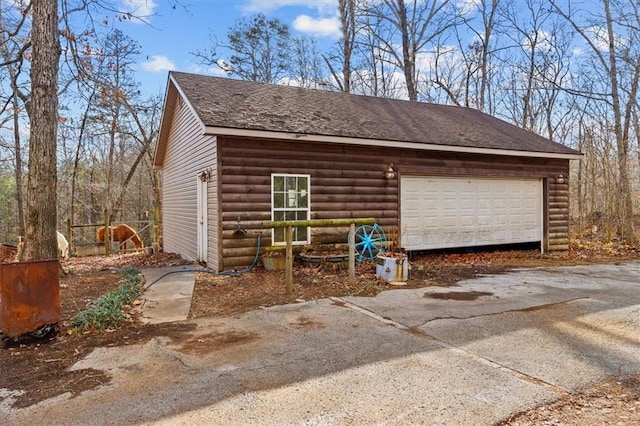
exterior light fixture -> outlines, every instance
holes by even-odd
[[[556,183],[560,184],[564,184],[566,181],[566,180],[565,176],[561,173],[557,175],[555,179]]]
[[[208,169],[203,171],[199,174],[199,178],[202,182],[206,182],[210,180],[211,178],[212,173],[210,168]]]
[[[385,178],[390,180],[395,178],[395,172],[393,168],[393,164],[391,163],[385,172]]]

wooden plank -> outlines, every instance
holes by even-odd
[[[248,221],[248,212],[244,216],[240,216],[240,229],[253,234],[261,233],[264,235],[265,231],[260,224],[265,220],[271,220],[271,214],[260,214],[260,217],[251,215],[252,219]],[[224,234],[227,235],[229,231],[234,232],[238,230],[238,222],[237,220],[238,216],[231,213],[225,215],[225,220],[220,222],[220,227]]]
[[[225,258],[232,257],[242,257],[255,256],[257,249],[257,244],[252,247],[229,248],[225,247],[223,249],[223,254]],[[225,267],[227,264],[225,260]]]
[[[394,208],[398,208],[396,204],[397,199],[397,194],[388,194],[379,192],[375,194],[363,194],[358,192],[347,194],[319,194],[315,192],[312,195],[312,203],[314,208],[317,208],[318,204],[325,203],[394,203]]]
[[[252,264],[255,257],[254,255],[248,255],[244,256],[240,256],[236,257],[230,256],[224,256],[224,263],[225,269],[231,269],[239,267],[245,267]]]
[[[271,213],[271,203],[261,203],[249,204],[241,202],[231,202],[226,205],[227,209],[223,217],[223,220],[229,220],[234,217],[246,217],[246,213],[251,213],[251,216],[253,216],[253,212],[268,212],[269,216]]]
[[[351,211],[357,208],[361,210],[371,209],[372,210],[378,210],[380,209],[390,211],[397,209],[397,204],[394,202],[379,202],[371,201],[373,202],[336,201],[334,202],[314,202],[312,205],[315,211],[332,211],[336,209],[340,211]]]
[[[270,206],[271,200],[271,193],[257,193],[250,191],[240,192],[242,193],[234,192],[226,192],[227,188],[225,188],[225,192],[222,192],[221,197],[222,202],[236,203],[240,202],[247,203],[268,203]]]
[[[356,193],[363,196],[384,194],[384,196],[397,198],[398,190],[398,185],[396,184],[385,186],[383,191],[378,187],[360,187],[356,188],[350,185],[344,186],[337,185],[323,186],[314,185],[313,192],[313,197],[324,195],[330,195],[351,194]]]
[[[349,263],[349,283],[353,285],[355,282],[355,224],[351,222],[349,233],[348,243]]]
[[[366,159],[355,157],[348,159],[341,158],[340,160],[332,161],[318,161],[316,155],[305,158],[300,156],[280,159],[274,158],[271,153],[265,153],[264,156],[250,156],[251,162],[247,163],[247,157],[227,157],[222,164],[222,168],[223,172],[232,173],[239,171],[252,170],[259,172],[265,172],[274,168],[281,169],[319,170],[328,175],[334,175],[348,169],[347,173],[365,177],[378,175],[383,177],[388,163],[384,160],[377,158],[373,161],[366,161]]]
[[[397,218],[398,211],[396,210],[390,211],[392,210],[355,210],[351,211],[343,211],[321,212],[317,212],[313,215],[315,219],[329,219],[333,218],[338,219],[347,219],[357,217],[361,217],[365,216],[370,215],[377,218],[379,222],[386,218]]]
[[[262,228],[286,228],[290,226],[301,227],[308,227],[341,226],[339,225],[349,226],[353,223],[360,225],[368,224],[372,225],[376,222],[376,218],[369,217],[365,218],[357,218],[342,220],[338,219],[312,220],[277,221],[266,221],[262,222]]]
[[[293,228],[290,223],[286,227],[285,237],[286,241],[286,277],[285,281],[286,287],[286,294],[289,295],[292,293],[293,279],[293,243],[292,245],[293,237]]]

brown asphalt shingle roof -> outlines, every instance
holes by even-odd
[[[575,155],[579,152],[476,110],[467,108],[388,99],[286,86],[273,85],[177,72],[170,72],[172,77],[193,107],[205,126],[316,135],[421,143],[449,146]]]

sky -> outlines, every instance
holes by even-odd
[[[222,75],[221,70],[204,68],[191,53],[197,50],[207,50],[211,45],[211,34],[215,34],[221,42],[225,40],[227,31],[238,19],[258,13],[263,13],[269,18],[277,18],[288,26],[294,36],[307,35],[317,39],[321,47],[335,43],[339,38],[340,25],[337,15],[337,0],[179,0],[177,5],[174,0],[122,0],[122,7],[140,15],[149,15],[148,24],[133,21],[116,21],[115,25],[140,44],[141,61],[137,66],[137,78],[142,84],[142,91],[150,95],[164,92],[169,70],[207,74]]]

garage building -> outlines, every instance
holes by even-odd
[[[394,244],[408,251],[521,243],[538,243],[541,250],[567,250],[569,234],[569,163],[582,157],[577,151],[473,109],[396,100],[171,72],[168,81],[155,163],[162,176],[162,232],[164,249],[218,270],[248,265],[253,261],[260,235],[262,251],[285,244],[283,232],[262,229],[262,220],[375,217]],[[294,236],[295,244],[313,247],[346,243],[344,228],[297,228]]]

